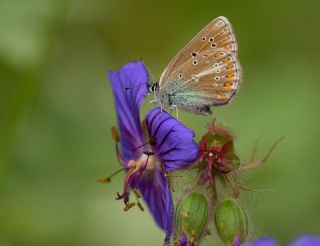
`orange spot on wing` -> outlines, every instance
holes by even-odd
[[[233,67],[233,65],[230,65],[226,67],[228,68],[226,69],[231,70]]]
[[[228,95],[226,92],[220,92],[218,95],[218,99],[220,100],[224,100],[227,99]]]
[[[217,53],[215,54],[215,58],[218,59],[222,58],[225,54],[222,52]]]
[[[225,82],[223,86],[227,89],[229,90],[233,88],[233,83],[230,82],[226,82],[226,84]]]
[[[235,74],[231,73],[227,75],[227,78],[231,78],[235,76],[233,75]]]
[[[231,60],[230,59],[229,57],[225,58],[223,61],[226,63]]]

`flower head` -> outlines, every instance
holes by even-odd
[[[156,222],[166,233],[165,243],[169,243],[173,227],[173,205],[169,187],[166,178],[167,172],[183,168],[191,164],[197,159],[199,152],[198,146],[194,141],[194,132],[187,128],[169,114],[158,107],[148,112],[143,123],[140,120],[140,107],[148,92],[148,74],[143,62],[132,62],[127,64],[118,70],[108,74],[113,89],[119,129],[119,134],[114,130],[114,138],[116,141],[116,149],[119,160],[127,172],[124,183],[123,193],[118,195],[117,199],[123,199],[125,204],[125,212],[136,204],[129,201],[132,189],[137,199],[138,206],[142,209],[139,199],[139,190],[147,204]]]
[[[201,138],[200,143],[200,164],[203,170],[201,178],[199,184],[207,183],[212,186],[214,175],[226,174],[235,169],[239,167],[240,161],[238,157],[235,153],[234,146],[234,137],[230,132],[223,128],[217,127],[214,120],[208,127],[208,132]]]

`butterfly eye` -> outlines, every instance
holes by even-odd
[[[212,38],[211,36],[209,39],[210,42],[213,42],[214,40],[213,36]]]
[[[197,65],[198,61],[199,60],[194,60],[192,63],[193,65]]]
[[[214,49],[217,45],[216,43],[212,43],[211,45]]]

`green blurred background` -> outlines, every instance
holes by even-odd
[[[276,139],[284,136],[285,140],[277,147],[267,163],[257,171],[249,171],[242,179],[247,188],[259,190],[259,195],[251,192],[245,195],[246,205],[251,218],[251,238],[263,235],[274,236],[284,244],[297,235],[306,232],[320,233],[320,168],[319,159],[320,123],[319,108],[320,4],[318,0],[221,1],[207,0],[200,1],[96,0],[0,0],[0,241],[1,245],[161,245],[163,234],[155,225],[149,213],[142,213],[135,208],[124,214],[122,203],[114,200],[115,193],[122,190],[122,175],[116,177],[110,185],[104,185],[96,182],[96,178],[110,174],[119,167],[109,129],[116,123],[111,90],[105,75],[107,70],[116,69],[125,63],[142,57],[156,78],[160,77],[161,72],[169,61],[186,43],[212,19],[221,15],[227,16],[234,27],[240,47],[240,57],[244,72],[244,83],[238,96],[228,105],[214,110],[214,116],[233,130],[237,137],[236,148],[243,161],[249,157],[254,141],[259,138],[258,156],[262,156]],[[195,129],[198,139],[205,131],[205,125],[212,119],[181,112],[181,119],[186,125]],[[212,237],[205,240],[204,245],[214,245]],[[146,101],[144,109],[151,108]]]

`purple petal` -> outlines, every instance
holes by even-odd
[[[320,236],[312,235],[304,235],[299,237],[289,244],[289,246],[320,246]]]
[[[127,162],[132,159],[136,159],[142,154],[135,149],[144,143],[143,132],[140,120],[140,107],[148,92],[147,82],[148,84],[148,73],[145,65],[141,62],[130,62],[119,69],[108,73],[108,76],[112,86],[114,96],[116,112],[117,112],[121,147],[121,153]]]
[[[161,112],[161,109],[158,107],[148,112],[146,116],[146,122],[149,134],[155,139],[155,144],[152,146],[158,159],[165,165],[167,171],[171,171],[182,168],[193,163],[198,157],[199,153],[199,148],[197,143],[193,140],[194,136],[194,132],[186,127],[177,120],[165,111]]]
[[[232,246],[241,246],[240,237],[237,235],[236,235],[232,243]]]
[[[174,211],[173,208],[173,204],[171,195],[170,190],[163,172],[156,170],[146,170],[142,173],[137,181],[135,189],[136,187],[141,191],[142,195],[148,206],[150,211],[159,227],[163,229],[166,233],[165,243],[169,243],[173,228],[173,215]]]
[[[180,239],[180,246],[187,246],[188,240],[187,236],[184,234],[183,234]]]
[[[278,246],[278,243],[273,239],[269,237],[264,237],[260,238],[254,241],[255,242],[251,242],[247,244],[245,245],[247,246]]]

